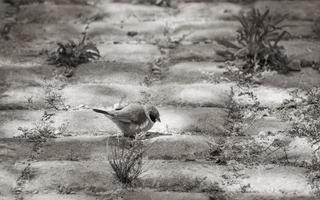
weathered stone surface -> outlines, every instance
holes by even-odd
[[[37,158],[39,160],[88,160],[107,160],[111,153],[115,145],[125,144],[130,142],[130,140],[125,138],[119,137],[119,138],[111,136],[104,137],[104,136],[79,136],[75,137],[59,138],[47,141],[43,146],[41,151]],[[142,141],[146,148],[145,156],[149,159],[181,160],[190,160],[203,159],[207,154],[210,149],[211,145],[214,145],[214,141],[202,136],[178,135],[169,135],[167,136],[161,136],[142,140]]]
[[[317,63],[320,59],[320,56],[318,52],[320,51],[320,42],[317,42],[309,40],[291,40],[287,41],[282,41],[280,44],[284,46],[286,53],[289,57],[296,59],[303,59],[311,61],[316,61]]]
[[[59,186],[69,187],[76,192],[80,190],[89,191],[95,188],[101,191],[106,191],[118,188],[120,186],[114,182],[111,169],[107,161],[103,162],[99,161],[83,161],[79,162],[69,161],[45,161],[33,163],[31,166],[35,176],[25,186],[25,191],[32,191],[37,190],[41,192],[45,190],[56,191]],[[197,191],[202,188],[208,188],[212,184],[217,182],[217,187],[224,185],[225,190],[229,192],[240,192],[241,188],[237,185],[227,184],[227,180],[221,177],[221,175],[234,173],[221,166],[213,165],[208,163],[168,161],[162,161],[148,161],[145,167],[147,167],[141,178],[144,187],[148,187],[162,190],[183,191],[189,186],[193,185],[190,191]],[[245,174],[237,178],[232,178],[241,185],[251,184],[249,190],[253,192],[263,193],[265,195],[275,195],[282,196],[283,192],[287,195],[299,193],[299,195],[311,195],[311,189],[305,177],[305,169],[293,167],[263,166],[259,166],[252,169],[245,169],[241,172]],[[195,178],[204,179],[200,184],[194,185]]]
[[[20,109],[27,109],[31,106],[41,107],[44,108],[45,106],[45,100],[44,102],[45,95],[44,88],[42,87],[30,87],[20,86],[18,87],[14,87],[8,88],[1,94],[0,103],[1,107],[0,105],[1,110]],[[29,99],[29,104],[28,102]]]
[[[258,1],[255,3],[255,7],[262,10],[269,9],[272,11],[270,12],[276,15],[277,14],[288,14],[288,18],[294,20],[312,20],[319,16],[320,12],[320,2],[316,1],[303,1],[303,3],[300,2],[302,1],[272,1],[268,0],[266,1]]]
[[[33,123],[41,119],[43,112],[39,111],[1,111],[0,114],[0,137],[3,138],[8,138],[22,134],[22,132],[18,131],[19,126],[20,127],[32,127]]]
[[[262,119],[256,120],[246,129],[246,133],[250,135],[257,135],[261,133],[267,133],[269,132],[274,133],[278,133],[276,132],[285,130],[290,127],[290,124],[287,122],[282,121],[282,120],[275,117],[263,117]]]
[[[253,95],[257,98],[257,101],[261,104],[259,105],[270,107],[276,107],[281,105],[284,101],[292,98],[288,90],[274,87],[262,86],[258,86],[260,87],[253,88],[252,91]],[[245,95],[237,96],[239,95],[235,96],[236,101],[240,103],[241,104],[250,104],[254,103],[252,98],[247,95]]]
[[[8,164],[12,164],[19,161],[24,161],[28,159],[32,155],[33,151],[34,144],[23,139],[9,138],[0,138],[0,160],[3,165],[3,167],[7,165]]]
[[[298,21],[286,20],[283,22],[284,28],[284,30],[288,31],[290,34],[289,38],[290,37],[294,37],[301,38],[299,37],[306,38],[311,37],[315,35],[313,31],[313,22],[309,21],[304,21],[300,20]]]
[[[72,192],[73,191],[77,192],[81,190],[85,190],[89,191],[95,188],[97,188],[102,191],[105,191],[115,189],[119,186],[113,182],[115,181],[112,174],[112,170],[107,161],[100,161],[96,162],[90,161],[77,162],[71,161],[43,161],[41,162],[32,163],[31,167],[34,172],[34,178],[29,181],[25,184],[25,191],[43,191],[47,190],[52,191],[58,191],[59,187],[70,187]]]
[[[0,80],[1,85],[8,85],[10,84],[18,86],[37,86],[42,84],[45,77],[50,77],[54,68],[50,66],[44,66],[39,63],[34,63],[30,62],[26,63],[16,63],[11,61],[7,61],[3,60],[3,63],[0,64],[0,74],[1,82]]]
[[[200,2],[202,3],[191,3],[179,4],[178,10],[179,9],[180,10],[179,14],[176,16],[178,19],[187,20],[206,19],[210,20],[217,19],[229,19],[233,17],[234,15],[238,15],[242,9],[243,9],[241,5],[239,5],[228,3],[223,2],[221,3],[204,3]]]
[[[234,21],[228,21],[218,20],[214,21],[210,20],[192,21],[190,22],[178,23],[174,26],[176,26],[173,36],[173,37],[178,38],[182,38],[185,34],[185,39],[183,40],[195,42],[194,43],[206,41],[213,41],[218,38],[235,39],[237,34],[236,32],[239,27],[239,23]]]
[[[192,193],[188,192],[184,193],[178,192],[161,192],[143,191],[139,191],[135,192],[131,192],[124,196],[128,200],[196,200],[194,199],[201,200],[207,200],[209,199],[208,195],[199,193]]]
[[[171,84],[159,86],[159,87],[155,86],[151,88],[151,101],[157,104],[161,104],[166,105],[166,104],[179,106],[180,105],[207,107],[224,107],[229,99],[228,95],[229,96],[232,84],[227,83],[215,84],[200,83],[198,84],[187,84],[183,85],[175,84]]]
[[[43,199],[50,200],[96,200],[96,196],[93,196],[85,194],[71,194],[73,195],[67,194],[57,194],[54,192],[55,193],[43,194],[31,194],[25,195],[25,198],[23,199],[30,200],[45,200]]]
[[[13,195],[7,196],[3,196],[5,195],[1,196],[0,195],[0,200],[15,200],[15,197]]]
[[[81,105],[85,105],[89,107],[111,107],[115,104],[123,100],[123,102],[134,102],[141,101],[143,98],[141,92],[147,89],[141,86],[128,85],[108,84],[110,85],[102,84],[79,84],[68,86],[64,89],[62,94],[65,99],[65,103],[74,107]]]
[[[194,160],[202,158],[209,152],[210,148],[214,141],[210,141],[208,138],[200,136],[176,135],[170,136],[162,136],[151,139],[148,141],[146,141],[146,145],[151,147],[148,148],[147,155],[149,159],[165,159],[172,160],[170,159],[190,160]]]
[[[295,59],[291,61],[288,65],[288,66],[291,72],[292,71],[301,71],[301,61],[297,59]]]
[[[21,12],[18,13],[17,20],[24,23],[57,23],[69,21],[77,19],[79,15],[83,15],[84,14],[88,16],[93,15],[98,10],[94,8],[95,7],[76,5],[57,5],[49,3],[44,3],[46,4],[33,4],[25,5],[21,6]]]
[[[70,82],[81,83],[97,83],[126,84],[130,84],[139,85],[143,83],[144,77],[148,74],[149,70],[149,66],[144,63],[127,63],[119,62],[115,63],[111,62],[102,62],[100,63],[91,63],[85,64],[78,66],[75,71],[74,76],[70,78]]]
[[[102,42],[117,43],[123,43],[135,41],[148,42],[154,42],[156,39],[164,36],[165,22],[160,20],[158,21],[142,21],[144,22],[138,21],[113,23],[111,24],[106,21],[102,21],[94,22],[90,25],[90,29],[88,32],[89,37],[93,37],[97,40]],[[131,31],[136,31],[137,35],[130,37],[127,33]]]
[[[226,114],[224,110],[220,108],[177,108],[170,107],[166,108],[160,109],[160,117],[162,121],[161,123],[156,123],[150,131],[156,131],[162,133],[172,133],[193,132],[199,132],[212,135],[220,135],[224,133],[223,125],[225,122],[225,118]]]
[[[111,145],[117,141],[116,137],[102,136],[78,136],[74,137],[69,137],[52,139],[48,141],[42,146],[41,151],[37,158],[39,160],[46,161],[46,160],[50,161],[59,160],[72,160],[76,161],[87,160],[95,160],[106,161],[111,151]],[[122,140],[120,138],[117,140]]]
[[[104,1],[99,4],[99,8],[105,13],[106,13],[108,17],[108,21],[112,22],[112,23],[116,22],[120,22],[120,21],[125,19],[126,22],[131,22],[131,21],[135,22],[140,21],[153,21],[157,19],[160,19],[165,18],[169,16],[168,12],[166,12],[165,8],[157,6],[139,4],[123,3],[114,3],[106,1]]]
[[[227,70],[224,67],[223,63],[207,62],[182,62],[169,67],[169,70],[165,77],[162,81],[166,83],[168,82],[173,83],[184,83],[182,84],[201,82],[209,82],[207,83],[213,82]]]
[[[193,44],[191,45],[183,45],[179,46],[171,51],[170,52],[171,59],[182,62],[183,61],[209,61],[207,60],[220,61],[221,57],[216,54],[217,49],[218,51],[222,47],[216,44]]]
[[[311,68],[302,68],[300,72],[291,72],[288,74],[279,74],[275,72],[265,72],[263,76],[264,77],[262,81],[264,85],[267,85],[275,87],[284,88],[299,88],[306,89],[314,87],[319,86],[320,82],[320,74],[318,70],[315,70]]]
[[[0,199],[2,200],[3,197],[3,200],[7,199],[4,197],[10,196],[12,195],[12,191],[13,189],[16,185],[16,181],[19,176],[19,172],[12,168],[14,167],[11,166],[7,167],[9,166],[4,167],[6,166],[2,164],[0,166]],[[10,199],[9,197],[8,199]]]
[[[125,62],[141,63],[142,62],[151,62],[157,58],[161,56],[160,51],[159,51],[157,46],[152,45],[148,44],[100,44],[97,46],[104,60],[110,61]]]
[[[126,200],[196,200],[194,199],[201,200],[208,200],[208,196],[204,194],[196,193],[192,193],[164,192],[160,192],[149,190],[138,190],[136,191],[124,191],[123,193],[119,192],[119,196],[124,196],[122,197]],[[103,195],[98,195],[78,194],[74,194],[70,195],[66,194],[60,194],[50,193],[48,194],[44,194],[26,195],[26,200],[44,200],[42,199],[51,200],[95,200],[98,198],[103,198]],[[117,192],[112,190],[107,192],[110,196],[110,198],[113,192],[114,194],[114,198],[118,198],[116,197]]]
[[[202,183],[194,187],[193,190],[197,190],[200,186],[204,188],[211,184],[216,182],[227,191],[232,192],[240,192],[241,188],[237,185],[245,185],[250,184],[251,186],[249,190],[256,193],[261,193],[267,196],[270,195],[283,196],[283,192],[287,195],[294,195],[296,194],[308,196],[312,196],[312,191],[305,176],[306,169],[301,168],[272,166],[271,168],[266,166],[259,166],[252,169],[245,169],[241,172],[245,175],[238,178],[231,178],[239,184],[237,184],[227,184],[227,182],[232,180],[225,179],[221,177],[222,174],[226,174],[225,178],[233,174],[222,166],[212,165],[204,163],[188,162],[188,164],[169,161],[155,161],[158,163],[144,173],[143,179],[145,183],[145,185],[151,187],[175,189],[178,191],[185,185],[193,181],[197,176],[199,179],[206,177]]]

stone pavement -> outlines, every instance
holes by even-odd
[[[227,116],[226,108],[231,89],[236,83],[229,81],[216,82],[216,78],[222,77],[226,69],[216,51],[225,48],[217,43],[215,39],[224,38],[235,41],[237,28],[241,25],[232,17],[253,7],[263,9],[269,7],[274,14],[290,13],[285,23],[292,37],[282,43],[288,55],[297,58],[320,61],[320,41],[313,39],[312,21],[320,15],[320,1],[305,0],[279,1],[261,1],[245,4],[222,1],[193,1],[181,0],[172,8],[143,4],[135,4],[124,0],[120,2],[106,1],[82,1],[54,0],[39,4],[33,3],[21,6],[20,12],[16,13],[17,23],[10,32],[11,40],[1,40],[0,63],[0,200],[17,200],[21,198],[28,200],[87,200],[102,199],[122,187],[114,178],[107,159],[111,150],[112,138],[119,132],[114,124],[102,116],[89,110],[94,107],[111,107],[122,99],[126,102],[150,102],[159,107],[162,123],[155,125],[151,132],[158,132],[163,135],[145,140],[144,143],[153,145],[146,154],[148,158],[148,169],[142,176],[143,187],[123,194],[123,199],[137,200],[162,199],[178,200],[207,199],[219,199],[219,197],[209,197],[204,191],[216,183],[225,190],[230,199],[313,199],[313,191],[306,177],[306,168],[293,166],[278,166],[271,163],[264,163],[256,167],[241,169],[241,175],[237,176],[226,166],[216,164],[206,160],[206,155],[224,133]],[[20,135],[19,127],[33,127],[35,122],[40,120],[46,107],[44,99],[46,90],[44,80],[53,78],[56,67],[47,64],[45,55],[38,54],[46,49],[51,50],[56,49],[56,42],[70,39],[79,40],[88,20],[93,17],[97,19],[89,24],[88,36],[98,47],[102,56],[97,62],[80,65],[76,68],[72,77],[61,82],[62,86],[59,91],[69,109],[56,112],[52,119],[57,127],[63,123],[68,123],[68,135],[47,141],[37,153],[37,158],[29,161],[34,152],[34,143],[14,137]],[[281,104],[286,99],[290,99],[290,88],[309,88],[320,84],[320,73],[310,68],[304,68],[299,72],[293,72],[288,75],[265,72],[262,85],[252,90],[263,106],[271,108]],[[277,116],[270,116],[257,121],[246,131],[250,135],[257,135],[262,132],[285,130],[289,125]],[[306,141],[296,139],[291,142],[291,149],[288,154],[302,162],[311,162],[312,150]],[[4,1],[0,1],[0,14],[13,8]],[[30,170],[30,176],[20,185],[19,181],[25,169]],[[193,185],[190,191],[184,188],[193,184],[197,179],[206,178],[200,185]],[[178,41],[184,38],[178,45],[171,49],[168,40]],[[163,65],[153,66],[156,59],[168,61]],[[1,25],[12,16],[2,17]],[[246,185],[250,186],[249,192],[241,189]],[[73,194],[65,194],[64,189],[70,189]],[[137,36],[130,36],[127,32],[136,32]],[[32,99],[32,109],[28,103],[28,98]]]

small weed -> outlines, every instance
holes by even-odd
[[[224,125],[227,138],[219,142],[217,146],[213,146],[207,158],[214,161],[219,164],[225,165],[232,161],[248,165],[254,165],[264,161],[269,158],[270,155],[279,150],[283,150],[286,161],[288,161],[287,150],[290,140],[282,139],[268,135],[261,134],[257,135],[248,135],[247,130],[249,130],[255,121],[269,114],[270,110],[267,109],[261,106],[257,98],[249,88],[243,87],[238,87],[236,91],[232,86],[229,97],[229,101],[227,104],[227,119]],[[240,103],[241,97],[246,102]]]
[[[29,140],[34,141],[38,140],[42,141],[47,139],[48,138],[55,138],[55,132],[56,128],[53,127],[50,123],[41,121],[42,122],[35,123],[33,128],[24,128],[20,127],[17,129],[23,133],[20,137],[22,138],[26,138]]]
[[[161,37],[156,39],[156,42],[155,42],[160,50],[161,54],[165,55],[168,54],[168,50],[177,48],[186,37],[191,34],[191,32],[184,34],[178,37],[173,37],[174,31],[170,26],[168,23],[166,23],[162,31],[162,35]]]
[[[19,181],[20,180],[29,180],[27,181],[31,180],[32,176],[33,177],[31,168],[31,164],[29,162],[27,166],[27,167],[24,168],[22,172],[20,177],[18,179],[18,183]]]
[[[316,157],[318,156],[314,156],[311,164],[308,173],[307,177],[309,181],[309,183],[314,190],[315,195],[318,197],[320,197],[320,160]]]
[[[48,109],[63,110],[67,110],[68,108],[65,104],[61,93],[60,92],[58,87],[53,83],[52,83],[45,81],[45,85],[43,86],[45,93],[44,100],[45,104]]]
[[[135,2],[137,3],[144,4],[148,4],[146,3],[150,4],[163,7],[170,7],[172,4],[171,0],[139,0]]]
[[[256,164],[261,160],[261,156],[262,152],[265,148],[263,144],[257,141],[252,137],[240,138],[235,138],[231,137],[233,138],[228,138],[219,145],[219,152],[218,156],[215,156],[214,159],[218,164],[226,165],[229,161],[236,161],[236,162],[245,164],[249,165]]]
[[[236,94],[235,90],[233,86],[230,91],[229,97],[229,101],[228,101],[226,106],[227,112],[227,119],[224,125],[226,129],[227,133],[226,134],[230,136],[244,136],[247,129],[252,125],[254,121],[262,117],[264,110],[264,108],[260,106],[260,103],[257,98],[249,88],[239,87]],[[244,104],[239,103],[237,99],[242,97],[247,98],[248,102]]]
[[[68,154],[66,158],[66,160],[71,161],[79,161],[79,157],[72,149]]]
[[[144,77],[143,83],[147,86],[151,86],[154,82],[160,81],[164,76],[164,69],[168,64],[168,60],[163,58],[159,58],[157,59],[156,59],[150,64],[149,69],[149,73],[148,75]]]
[[[243,119],[244,117],[242,111],[243,107],[235,101],[235,94],[234,87],[231,87],[230,93],[229,96],[229,100],[226,107],[227,109],[227,119],[224,125],[227,131],[227,135],[235,134],[238,135],[243,135]]]
[[[58,194],[74,194],[77,192],[73,191],[76,189],[71,186],[58,185],[57,191],[58,189]]]
[[[315,191],[315,195],[320,196],[320,160],[318,155],[320,148],[320,103],[320,87],[314,87],[306,91],[296,90],[292,91],[293,98],[287,101],[282,105],[280,107],[280,112],[283,112],[283,117],[291,122],[291,128],[287,130],[288,136],[296,137],[300,137],[308,139],[311,143],[314,148],[314,154],[313,158],[312,163],[308,164],[309,171],[307,176],[312,187]]]
[[[35,105],[33,100],[33,96],[28,96],[30,97],[25,97],[27,102],[27,106],[29,110],[31,110],[35,108]]]
[[[320,142],[320,134],[319,136],[320,128],[320,90],[319,86],[314,88],[310,89],[300,96],[297,94],[295,100],[285,102],[280,108],[285,109],[285,117],[290,120],[292,124],[292,128],[288,130],[289,135],[293,136],[304,137],[310,140],[314,145],[318,145]]]
[[[44,142],[49,138],[54,138],[58,135],[65,134],[63,133],[67,132],[68,124],[63,123],[63,124],[58,127],[54,127],[53,125],[53,121],[48,121],[51,119],[48,116],[47,112],[44,112],[44,114],[42,118],[43,119],[38,122],[36,122],[32,128],[27,128],[19,127],[18,130],[22,132],[22,135],[18,136],[20,138],[25,138],[31,141],[40,142]],[[51,116],[50,113],[49,116]]]
[[[84,33],[83,31],[83,36],[80,42],[76,43],[75,41],[71,40],[65,43],[59,42],[57,43],[58,47],[58,48],[55,52],[50,55],[48,59],[49,63],[57,66],[58,67],[65,67],[65,76],[70,78],[73,74],[73,69],[79,65],[81,64],[90,62],[91,60],[95,60],[99,58],[100,58],[100,53],[95,44],[91,42],[87,42],[87,31],[89,27],[89,23],[86,27]]]
[[[31,163],[28,163],[26,167],[25,167],[21,173],[21,174],[18,178],[16,182],[17,182],[17,186],[14,188],[14,192],[16,196],[16,197],[20,198],[20,194],[24,191],[22,191],[25,183],[28,181],[30,181],[34,176],[34,174],[31,168]]]
[[[143,166],[143,155],[145,151],[142,143],[138,141],[135,140],[132,142],[132,146],[128,148],[119,142],[114,146],[112,150],[111,155],[108,159],[111,166],[114,172],[115,177],[123,184],[126,186],[132,186],[137,181],[138,177],[142,174],[143,170],[142,168]]]
[[[283,31],[283,26],[279,25],[286,19],[286,15],[280,16],[272,16],[267,9],[263,14],[257,9],[253,9],[245,15],[242,14],[236,18],[241,23],[241,28],[237,31],[238,33],[237,44],[230,42],[224,39],[217,40],[218,43],[232,50],[220,51],[217,53],[227,59],[232,60],[239,59],[244,61],[241,67],[241,71],[246,74],[258,73],[265,70],[275,70],[281,72],[287,72],[288,70],[287,66],[289,63],[287,56],[283,52],[284,48],[278,44],[289,32]]]
[[[248,184],[246,185],[242,185],[241,187],[241,191],[242,193],[246,193],[250,190],[251,186],[252,185]]]

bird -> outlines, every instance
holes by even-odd
[[[108,111],[100,109],[91,109],[95,112],[103,114],[116,124],[123,134],[124,137],[135,138],[138,134],[142,132],[146,132],[151,129],[156,122],[161,122],[160,117],[159,111],[155,106],[151,105],[144,105],[137,103],[132,103],[125,106],[115,108],[115,109]]]

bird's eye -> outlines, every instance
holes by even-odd
[[[150,119],[154,122],[156,122],[156,118],[158,118],[152,113],[149,114]]]

